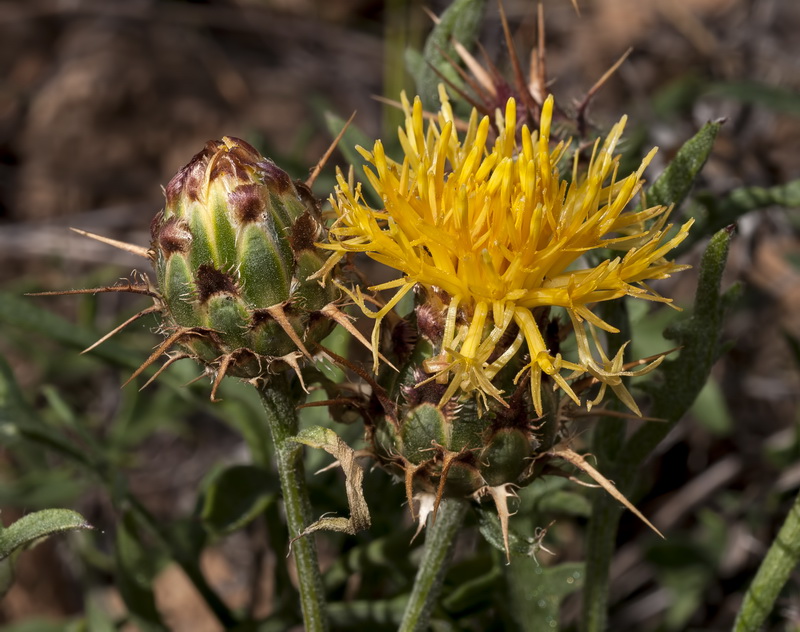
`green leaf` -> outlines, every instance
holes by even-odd
[[[462,81],[448,59],[459,60],[453,41],[457,41],[468,49],[472,46],[478,35],[486,5],[486,0],[454,0],[441,16],[439,21],[426,40],[423,52],[424,63],[413,63],[409,70],[416,82],[417,91],[426,109],[435,111],[439,106],[438,85],[443,82],[440,74],[456,85],[461,85]]]
[[[13,553],[10,557],[0,561],[0,601],[6,595],[13,585],[15,577],[14,564],[17,556]]]
[[[89,464],[89,456],[79,448],[75,446],[56,430],[45,425],[24,398],[15,379],[10,367],[4,358],[0,357],[0,445],[11,445],[20,439],[24,439],[53,450],[84,466]],[[0,297],[0,305],[2,305],[2,297]]]
[[[722,125],[722,122],[709,122],[703,126],[699,132],[682,146],[668,166],[648,190],[646,194],[646,201],[649,206],[673,204],[678,207],[687,196],[697,176],[704,165],[711,151],[715,139]]]
[[[521,630],[556,630],[558,621],[561,601],[568,595],[582,587],[584,576],[584,567],[582,563],[571,562],[549,567],[538,566],[533,560],[516,560],[506,567],[506,575],[508,580],[509,598],[512,616]]]
[[[476,507],[480,532],[489,544],[500,551],[505,552],[504,538],[499,516],[493,508]],[[509,528],[508,537],[509,550],[513,564],[516,559],[535,558],[541,548],[540,542],[536,538],[524,536],[513,529]]]
[[[800,93],[778,86],[770,85],[755,81],[733,81],[712,84],[706,92],[707,95],[720,96],[734,99],[746,103],[751,103],[779,112],[783,112],[796,115],[800,114]]]
[[[0,560],[7,558],[16,550],[26,546],[41,538],[55,534],[75,530],[92,528],[82,516],[76,512],[66,509],[46,509],[29,514],[21,518],[0,532]]]
[[[734,625],[734,632],[756,632],[763,629],[763,624],[791,573],[800,561],[800,495],[798,495],[776,537],[772,543],[751,585],[746,593]]]
[[[337,557],[325,573],[323,578],[326,590],[330,592],[343,585],[354,575],[367,576],[371,573],[393,581],[401,586],[408,576],[413,574],[414,567],[409,558],[409,532],[405,529],[398,529],[383,536],[358,544]]]
[[[711,433],[720,437],[728,436],[733,432],[735,425],[725,400],[725,396],[721,387],[714,379],[710,378],[701,390],[691,408],[691,416],[701,425]]]
[[[276,476],[265,468],[249,465],[235,465],[213,475],[203,499],[201,517],[206,528],[214,535],[223,535],[244,527],[262,513],[272,503],[277,499],[278,487]]]
[[[9,505],[25,507],[29,510],[45,509],[54,506],[70,505],[87,489],[87,482],[83,477],[77,476],[74,468],[64,467],[52,467],[48,469],[37,467],[32,470],[27,466],[9,480],[4,480],[0,488],[0,506]],[[15,447],[15,457],[19,455],[19,449]]]
[[[391,599],[353,600],[345,602],[333,602],[328,604],[327,609],[330,620],[335,629],[358,629],[367,630],[376,628],[383,629],[387,626],[396,627],[401,621],[406,600],[406,596],[400,596]]]
[[[89,632],[115,632],[117,629],[111,617],[102,606],[97,598],[91,596],[87,599],[86,612],[86,627]]]
[[[12,293],[0,292],[0,322],[57,342],[75,350],[81,351],[94,343],[101,336],[94,330],[71,322],[35,305],[35,301],[42,300],[42,297],[21,297]],[[87,353],[85,357],[96,358],[109,365],[130,370],[138,368],[144,358],[139,352],[134,352],[110,339]],[[188,399],[192,392],[184,388],[182,383],[165,374],[160,381],[176,391],[182,397]]]
[[[263,467],[271,464],[273,456],[272,445],[267,425],[263,422],[263,411],[256,390],[250,385],[237,380],[228,379],[223,381],[220,387],[220,396],[223,401],[214,405],[214,414],[240,434],[248,446],[253,462]]]
[[[548,514],[552,514],[567,515],[581,517],[588,517],[591,513],[591,503],[586,497],[573,491],[565,490],[561,490],[545,496],[540,499],[536,506],[537,511]]]
[[[720,293],[720,285],[727,258],[732,233],[723,229],[713,237],[702,259],[694,306],[690,314],[676,321],[665,333],[666,337],[682,347],[676,359],[667,359],[662,363],[658,376],[663,379],[656,385],[652,379],[642,385],[651,395],[653,403],[650,415],[668,422],[648,422],[630,439],[621,458],[634,469],[687,411],[705,384],[712,367],[723,349],[720,339],[724,315],[730,303],[738,297],[739,286],[734,286],[725,294]]]
[[[450,613],[457,614],[461,612],[467,613],[476,609],[480,604],[489,602],[499,582],[504,575],[499,564],[494,564],[488,571],[476,577],[464,576],[456,572],[462,569],[451,569],[451,577],[459,577],[458,582],[451,592],[442,600],[442,606]]]
[[[126,512],[117,527],[115,556],[117,569],[117,587],[132,617],[134,617],[139,628],[145,631],[166,630],[156,606],[152,585],[152,581],[156,573],[155,556],[141,541],[134,517],[130,512]]]
[[[691,313],[679,319],[664,335],[682,347],[677,358],[665,360],[657,371],[641,387],[652,395],[653,404],[649,415],[666,421],[646,423],[630,437],[619,452],[618,461],[607,475],[613,478],[622,492],[629,496],[643,462],[689,408],[704,385],[714,363],[725,347],[720,340],[724,314],[739,294],[736,285],[723,295],[720,286],[732,234],[725,229],[713,236],[702,259],[694,307]],[[620,511],[619,504],[607,495],[597,495],[593,503],[593,511],[588,530],[587,543],[586,587],[584,593],[583,626],[589,632],[606,629],[608,582],[608,575]]]
[[[709,193],[701,193],[696,196],[699,209],[694,212],[696,222],[686,239],[675,252],[683,252],[700,239],[735,222],[749,212],[772,206],[778,206],[786,208],[800,207],[800,179],[772,187],[742,187],[734,190],[722,198],[718,198]]]

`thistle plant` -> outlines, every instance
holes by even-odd
[[[614,126],[603,143],[598,139],[584,168],[579,169],[580,155],[574,153],[570,183],[562,179],[559,170],[569,151],[566,142],[550,143],[553,97],[544,100],[539,129],[517,128],[515,99],[510,99],[494,123],[473,111],[466,130],[460,137],[447,93],[441,89],[441,112],[425,129],[421,101],[401,98],[407,122],[398,135],[405,156],[400,163],[386,157],[381,141],[361,153],[370,164],[365,177],[385,206],[376,210],[366,203],[361,184],[351,184],[341,173],[332,203],[337,219],[330,232],[331,264],[347,253],[361,252],[403,273],[402,277],[369,289],[395,292],[377,312],[369,308],[360,289],[341,288],[375,321],[372,339],[376,369],[382,324],[405,294],[414,292],[414,311],[409,319],[396,322],[386,354],[401,366],[399,377],[386,370],[381,402],[391,402],[368,428],[377,459],[403,476],[410,502],[416,492],[435,494],[435,508],[443,497],[492,495],[507,531],[507,497],[540,474],[548,458],[559,457],[580,467],[611,490],[611,485],[569,447],[562,427],[574,408],[597,406],[609,387],[636,416],[641,414],[622,378],[647,374],[659,365],[662,355],[634,371],[623,363],[624,344],[609,358],[598,332],[614,335],[618,330],[595,314],[594,305],[627,296],[670,304],[645,283],[686,268],[664,257],[688,235],[691,219],[674,232],[667,223],[670,207],[632,208],[631,202],[643,186],[642,175],[654,152],[629,176],[619,177],[616,150],[626,120]],[[558,347],[571,332],[578,348],[573,360],[565,358]]]
[[[266,519],[281,592],[279,610],[263,620],[231,608],[206,581],[184,532],[160,524],[129,491],[118,489],[119,474],[83,434],[86,454],[67,439],[19,422],[19,436],[48,446],[105,481],[120,515],[115,563],[126,573],[133,565],[125,547],[149,554],[137,538],[142,526],[178,562],[225,629],[289,629],[301,620],[309,631],[397,626],[402,630],[429,630],[434,624],[478,630],[481,623],[466,619],[482,608],[494,627],[552,630],[564,595],[583,586],[582,629],[597,632],[606,628],[608,578],[618,519],[625,508],[661,535],[638,508],[636,479],[645,458],[688,409],[720,353],[721,318],[735,296],[718,291],[732,230],[715,233],[701,262],[696,304],[666,336],[676,347],[645,358],[633,357],[625,306],[636,302],[678,308],[652,284],[689,268],[674,259],[721,219],[709,217],[703,234],[678,210],[710,151],[720,123],[710,123],[685,144],[655,183],[644,179],[656,148],[626,171],[622,157],[625,116],[597,139],[588,135],[587,105],[605,77],[571,110],[549,93],[542,43],[532,55],[531,77],[524,79],[500,8],[515,82],[506,82],[495,67],[482,68],[466,44],[480,21],[481,1],[459,0],[442,16],[428,42],[424,68],[416,73],[418,97],[399,96],[404,121],[394,142],[386,137],[357,147],[365,171],[339,172],[327,205],[282,169],[244,141],[230,137],[208,143],[166,184],[164,208],[153,218],[149,248],[91,236],[145,257],[155,271],[116,285],[48,294],[127,292],[147,296],[154,302],[88,348],[93,351],[115,333],[146,316],[156,316],[161,340],[128,382],[165,360],[147,384],[180,359],[192,359],[210,381],[210,399],[217,403],[225,376],[241,380],[258,390],[274,455],[253,454],[259,487],[278,469],[283,514],[269,500],[233,509],[240,527],[260,512]],[[344,473],[349,517],[327,515],[328,506],[311,507],[302,446],[327,450]],[[756,629],[797,557],[775,550],[756,581],[739,618],[740,629]],[[548,512],[586,517],[586,562],[540,563],[553,516]],[[45,534],[90,527],[74,511],[29,516],[0,535],[0,559]],[[476,553],[475,568],[492,567],[462,581],[440,601],[460,532],[472,526],[470,511],[490,546]],[[145,600],[127,585],[121,591],[135,622],[163,629],[151,591]],[[324,575],[318,565],[314,534],[325,529],[347,534],[346,545],[335,552]],[[392,532],[355,533],[371,527],[371,510],[386,497],[399,498],[389,520]],[[360,562],[392,577],[385,585],[341,587]],[[404,559],[422,530],[426,539],[416,575],[384,550],[398,542]],[[338,327],[370,350],[371,371],[345,343],[332,350],[325,338]],[[300,427],[297,408],[327,406],[325,426]],[[553,488],[568,497],[558,509],[531,509],[531,497],[550,496]],[[373,285],[365,257],[389,270],[393,280]],[[350,321],[358,311],[373,331],[368,341]],[[369,460],[402,487],[380,488],[382,474],[364,467]],[[0,414],[22,404],[0,388]],[[225,494],[216,489],[199,499],[211,506]],[[603,488],[580,495],[577,486],[559,478]],[[295,582],[282,560],[291,554],[297,569]],[[238,497],[240,479],[231,475],[230,495]],[[14,382],[0,363],[0,386]],[[418,526],[406,525],[398,516],[407,511]],[[502,606],[486,605],[490,591]]]

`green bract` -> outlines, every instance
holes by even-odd
[[[521,367],[521,361],[512,362],[497,375],[497,380],[510,395],[504,403],[488,398],[483,400],[462,393],[442,404],[441,399],[447,388],[447,383],[438,382],[423,368],[440,350],[447,309],[435,293],[419,292],[413,316],[396,325],[391,337],[393,343],[386,355],[398,364],[399,373],[385,368],[378,379],[385,392],[381,414],[372,415],[372,450],[379,462],[405,480],[408,498],[420,494],[434,494],[437,505],[441,498],[509,494],[508,485],[521,486],[529,482],[535,466],[534,458],[550,447],[551,440],[544,443],[543,423],[538,422],[530,397],[530,389],[526,378],[514,385],[514,378]],[[499,342],[503,351],[514,338]],[[546,398],[549,411],[553,408],[548,392]],[[556,420],[549,420],[549,426],[556,426]]]
[[[212,141],[172,178],[165,191],[166,205],[151,223],[152,244],[150,253],[157,275],[158,289],[163,306],[164,332],[189,354],[219,373],[254,379],[289,366],[296,367],[298,358],[309,355],[308,347],[328,334],[333,325],[329,311],[339,292],[332,283],[325,287],[310,277],[324,265],[327,254],[314,246],[324,231],[316,201],[305,184],[292,182],[289,175],[242,140],[225,136],[221,141]]]

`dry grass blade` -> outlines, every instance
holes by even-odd
[[[498,0],[498,6],[502,25],[514,77],[518,92],[523,101],[525,106],[529,111],[534,112],[537,106],[527,88],[527,82],[522,71],[519,59],[517,55],[510,29],[501,0]]]
[[[633,48],[631,47],[615,62],[587,92],[581,101],[577,106],[576,113],[576,118],[581,136],[585,136],[587,126],[586,117],[586,112],[591,101],[600,89],[624,62],[632,52]]]

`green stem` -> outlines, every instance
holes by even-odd
[[[303,446],[291,440],[298,433],[298,421],[295,409],[295,402],[290,394],[285,375],[276,375],[258,389],[267,415],[269,431],[272,436],[290,536],[295,539],[311,521],[311,511],[306,484],[303,460]],[[321,632],[328,628],[322,581],[313,537],[299,537],[292,546],[298,576],[301,605],[306,632]]]
[[[452,558],[457,533],[462,524],[467,507],[467,502],[459,499],[444,499],[439,506],[435,522],[427,527],[423,558],[420,564],[410,598],[407,604],[399,632],[420,632],[428,630],[431,613],[440,593],[444,579]]]
[[[793,569],[800,560],[800,495],[799,493],[785,521],[770,548],[746,594],[734,625],[734,632],[755,632],[761,629],[766,618],[772,609],[775,601]]]
[[[607,629],[608,591],[609,572],[615,546],[615,537],[619,520],[622,514],[621,507],[610,495],[598,493],[593,500],[591,518],[587,529],[586,542],[587,557],[585,571],[586,575],[583,596],[583,605],[580,629],[584,632],[602,632]]]

